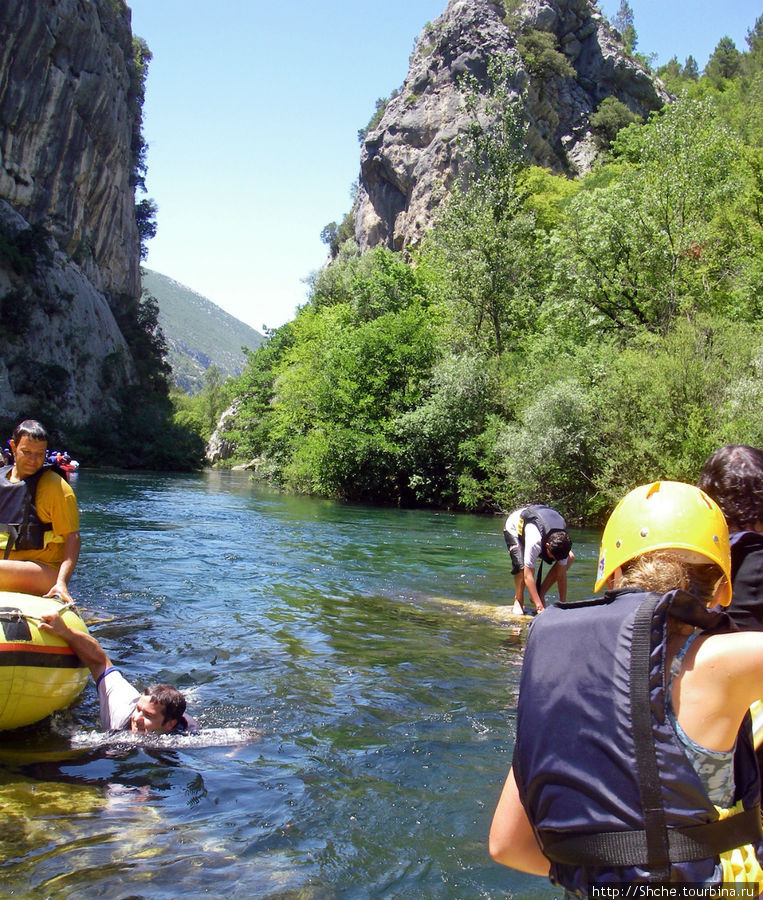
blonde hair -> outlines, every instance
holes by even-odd
[[[662,594],[678,589],[690,592],[706,603],[712,601],[719,579],[724,576],[722,570],[714,563],[702,564],[688,563],[678,550],[662,549],[648,552],[626,563],[622,568],[622,579],[618,582],[617,587],[635,587]]]

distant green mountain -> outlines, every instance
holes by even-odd
[[[202,389],[205,371],[214,364],[224,377],[239,375],[245,364],[244,346],[252,351],[265,340],[262,334],[229,314],[203,296],[184,285],[160,273],[144,268],[142,272],[142,287],[144,292],[155,297],[159,305],[159,322],[169,348],[168,359],[172,367],[174,383],[185,392],[193,394]]]

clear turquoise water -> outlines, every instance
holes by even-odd
[[[134,684],[163,680],[178,683],[204,728],[199,738],[171,738],[149,744],[105,738],[97,731],[97,701],[91,684],[75,707],[34,728],[0,734],[0,897],[49,898],[366,898],[552,898],[558,894],[546,881],[506,870],[489,860],[486,843],[491,814],[510,763],[522,639],[520,627],[494,619],[493,607],[511,602],[509,563],[498,518],[361,507],[287,496],[255,487],[244,472],[175,476],[82,471],[75,485],[81,508],[84,550],[71,588],[92,631]],[[577,532],[569,598],[589,596],[595,567],[595,535]]]

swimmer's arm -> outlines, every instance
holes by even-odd
[[[493,818],[489,839],[489,851],[492,858],[497,862],[520,871],[548,877],[550,869],[549,860],[544,856],[538,845],[534,832],[520,799],[513,771],[510,770]]]
[[[70,628],[61,617],[59,612],[41,615],[40,630],[52,632],[64,639],[77,656],[90,670],[93,677],[96,681],[105,670],[113,664],[97,640],[90,634]]]

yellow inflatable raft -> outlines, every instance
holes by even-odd
[[[87,627],[80,617],[62,601],[56,598],[43,598],[27,594],[0,591],[0,730],[14,729],[40,721],[56,710],[67,707],[78,697],[87,682],[89,671],[79,660],[63,639],[51,633],[39,631],[40,615],[60,611],[70,628],[87,632]]]

